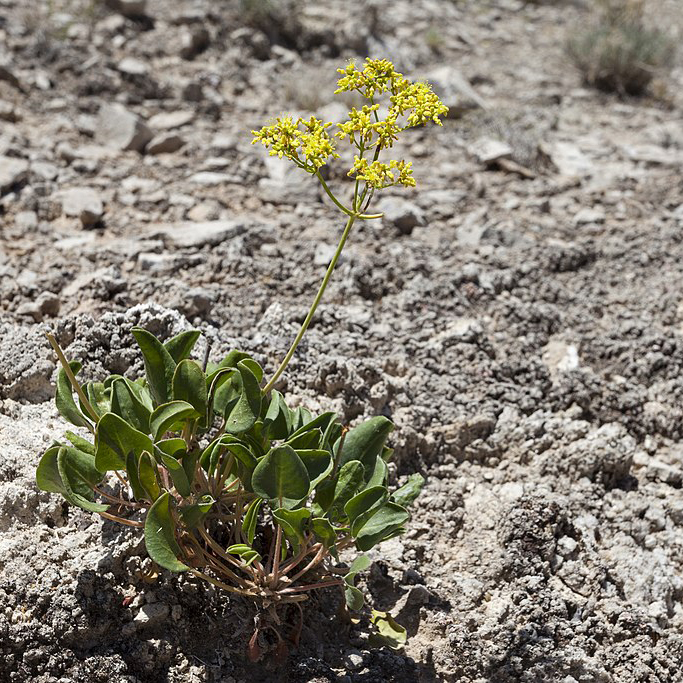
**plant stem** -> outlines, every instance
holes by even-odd
[[[275,384],[286,368],[294,354],[298,345],[306,332],[326,289],[332,274],[341,254],[357,215],[350,215],[348,219],[335,253],[329,265],[325,275],[309,311],[302,325],[300,330],[286,355],[273,376],[263,390],[264,395],[269,393]]]
[[[47,339],[53,348],[70,382],[90,416],[97,424],[99,417],[91,405],[87,397],[76,379],[62,350],[55,338],[52,334],[46,334]],[[94,430],[88,425],[91,431]]]

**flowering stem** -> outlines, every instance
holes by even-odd
[[[326,289],[332,274],[342,252],[352,227],[357,216],[351,213],[348,218],[347,222],[334,255],[330,263],[310,309],[295,339],[283,360],[273,376],[263,390],[266,395],[271,390],[284,371],[293,356],[298,345],[306,332]]]

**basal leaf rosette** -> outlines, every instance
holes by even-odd
[[[385,444],[394,424],[379,415],[347,431],[332,411],[315,416],[304,408],[289,409],[279,390],[263,391],[261,366],[245,352],[234,350],[218,363],[204,367],[190,357],[200,333],[190,330],[164,343],[142,327],[131,330],[144,359],[145,375],[134,380],[111,374],[104,381],[73,385],[64,367],[58,375],[56,404],[64,419],[92,434],[90,439],[71,432],[47,450],[37,467],[37,482],[40,489],[60,494],[70,503],[118,522],[143,529],[148,554],[160,566],[174,572],[188,571],[225,590],[251,597],[265,605],[305,601],[311,590],[331,586],[342,587],[351,607],[362,606],[362,596],[352,583],[362,559],[344,579],[337,569],[340,552],[351,547],[363,552],[400,533],[410,518],[406,506],[418,495],[423,477],[415,474],[401,489],[389,491],[387,463],[393,452]],[[75,382],[81,363],[71,362],[68,366]]]

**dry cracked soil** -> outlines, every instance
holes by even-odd
[[[355,3],[158,0],[0,0],[0,681],[4,683],[248,683],[259,681],[362,683],[677,683],[683,675],[683,54],[640,100],[602,93],[585,87],[563,50],[569,32],[592,22],[591,2],[523,2],[519,0],[369,0]],[[36,489],[34,473],[40,453],[67,428],[52,403],[56,365],[43,333],[52,331],[70,356],[84,361],[84,378],[142,370],[129,329],[139,323],[164,338],[190,326],[201,328],[216,357],[235,345],[251,352],[271,373],[297,330],[341,231],[339,216],[309,180],[251,145],[249,131],[285,110],[340,118],[350,102],[332,95],[336,67],[366,54],[391,58],[403,73],[431,80],[452,111],[443,128],[415,129],[397,150],[414,161],[417,189],[386,192],[377,206],[385,218],[357,226],[308,335],[280,384],[292,402],[338,411],[347,424],[380,413],[394,420],[395,481],[420,471],[428,481],[405,534],[376,549],[361,584],[374,608],[390,611],[408,629],[408,644],[398,652],[370,646],[366,617],[352,624],[339,617],[337,594],[318,593],[307,602],[301,643],[286,661],[247,662],[244,648],[255,623],[251,606],[182,576],[152,572],[138,532],[88,514]],[[650,17],[680,40],[683,24],[680,0],[651,0]],[[330,169],[330,183],[348,193],[343,159]]]

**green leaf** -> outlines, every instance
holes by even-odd
[[[353,524],[358,518],[367,520],[376,510],[380,505],[386,502],[388,495],[387,489],[383,486],[376,486],[362,491],[349,500],[344,507],[345,513],[353,530]]]
[[[140,483],[150,500],[154,501],[161,495],[161,490],[158,482],[156,461],[154,460],[149,452],[143,452],[140,457],[138,465],[138,476]]]
[[[364,555],[359,555],[353,562],[344,578],[346,584],[345,589],[345,598],[347,606],[351,609],[356,611],[362,609],[364,602],[364,597],[361,591],[354,586],[355,577],[359,572],[363,571],[369,567],[371,563],[370,559]]]
[[[260,413],[262,396],[258,379],[244,361],[241,361],[236,365],[241,377],[241,394],[236,404],[231,410],[226,423],[226,431],[232,433],[240,433],[248,430],[254,425]]]
[[[165,454],[178,458],[180,456],[176,455],[181,451],[186,451],[187,445],[183,438],[170,438],[166,439],[160,440],[155,443],[155,447]]]
[[[370,636],[369,641],[374,646],[384,646],[394,650],[401,649],[405,644],[407,640],[407,633],[405,628],[396,622],[390,614],[386,612],[376,611],[373,608],[370,621],[378,631]]]
[[[208,388],[208,410],[207,421],[211,420],[211,412],[223,415],[229,403],[233,400],[237,399],[237,389],[232,388],[231,380],[239,375],[238,371],[233,368],[219,368],[206,376],[206,385]],[[225,386],[228,391],[221,394],[220,389]],[[225,400],[221,403],[221,397]]]
[[[307,409],[303,407],[299,406],[293,413],[292,418],[292,427],[295,431],[295,433],[305,425],[306,425],[312,421],[312,416],[311,412]]]
[[[36,470],[36,482],[39,489],[43,491],[62,494],[66,491],[60,475],[57,462],[57,457],[61,446],[57,445],[47,449],[41,458]]]
[[[300,450],[296,449],[297,454],[304,464],[308,473],[310,481],[309,493],[311,493],[316,486],[321,481],[331,472],[333,465],[332,457],[329,451],[308,449]]]
[[[328,520],[319,516],[311,521],[311,529],[317,540],[322,542],[325,547],[328,548],[335,545],[337,537],[337,534],[334,528]]]
[[[56,406],[60,414],[73,425],[86,427],[91,426],[91,422],[79,409],[74,401],[71,384],[66,373],[63,368],[60,368],[58,373],[55,400]],[[70,361],[69,365],[74,375],[78,373],[82,366],[80,362],[76,361]]]
[[[252,484],[254,492],[263,498],[278,502],[280,507],[291,508],[308,495],[310,484],[309,476],[305,466],[301,459],[291,447],[283,445],[273,449],[259,461],[252,475]]]
[[[197,330],[188,330],[182,332],[168,340],[163,345],[164,347],[176,363],[180,363],[184,359],[188,358],[194,347],[201,333]]]
[[[86,439],[78,435],[71,431],[66,431],[65,435],[69,441],[73,444],[74,447],[81,451],[89,454],[95,456],[95,446],[90,442]]]
[[[133,327],[132,333],[141,349],[144,361],[147,382],[153,398],[157,404],[167,403],[171,397],[173,375],[176,367],[176,362],[170,353],[156,337],[148,331],[138,327]]]
[[[318,427],[309,431],[300,434],[287,440],[286,443],[296,450],[305,449],[317,449],[321,442],[323,433]]]
[[[331,420],[324,432],[320,447],[332,450],[332,446],[339,438],[342,432],[342,427],[335,414],[335,418]]]
[[[170,507],[171,497],[169,492],[165,492],[159,496],[149,510],[145,522],[144,530],[145,544],[150,557],[158,565],[171,571],[180,572],[190,568],[178,559],[182,553],[175,537],[175,524]]]
[[[125,378],[128,385],[131,390],[137,398],[139,402],[143,404],[150,414],[154,410],[153,400],[149,390],[147,387],[145,378],[139,378],[133,381]]]
[[[369,519],[358,531],[355,539],[357,548],[362,551],[367,551],[381,541],[385,540],[401,527],[409,518],[409,514],[405,508],[392,502],[387,502],[376,511]]]
[[[181,462],[175,458],[166,454],[161,451],[157,451],[161,461],[170,474],[174,485],[176,489],[181,496],[186,497],[190,496],[191,492],[191,483]]]
[[[227,369],[231,369],[235,371],[228,381],[222,380],[215,393],[213,403],[214,412],[227,418],[230,411],[239,397],[241,392],[241,377],[237,369],[237,364],[244,359],[249,359],[249,355],[243,352],[232,350],[221,362],[210,375],[216,377],[218,372]]]
[[[271,399],[268,410],[264,419],[264,427],[268,427],[268,433],[270,438],[274,440],[283,440],[287,438],[291,431],[291,413],[285,402],[281,393],[274,389],[271,394]]]
[[[94,457],[73,448],[62,447],[57,454],[57,465],[59,474],[65,490],[61,493],[67,501],[90,512],[102,512],[108,509],[109,505],[94,502],[94,493],[91,486],[97,485],[102,479],[102,474],[94,467]]]
[[[100,417],[110,411],[110,393],[102,382],[88,382],[83,386],[83,390],[86,395],[91,406],[95,412]],[[86,409],[79,396],[79,405],[83,413],[86,414]]]
[[[167,431],[176,423],[190,419],[194,419],[200,416],[191,404],[184,401],[172,401],[158,406],[151,415],[150,422],[151,431],[154,441],[159,440],[163,435]]]
[[[194,529],[202,522],[215,502],[214,498],[208,494],[204,494],[199,501],[191,505],[180,508],[179,513],[184,524],[189,528]]]
[[[153,451],[153,445],[149,436],[133,428],[119,416],[112,413],[107,413],[98,421],[95,437],[95,445],[96,449],[95,464],[100,472],[125,469],[127,454],[132,451],[137,457],[144,451]]]
[[[366,483],[366,488],[370,488],[376,486],[386,486],[387,475],[388,471],[387,465],[380,455],[375,458],[375,465]]]
[[[138,470],[138,464],[139,458],[137,458],[133,452],[128,452],[126,459],[126,471],[128,476],[128,480],[132,490],[134,498],[139,501],[146,498],[146,493],[140,482]]]
[[[385,442],[394,427],[390,420],[382,416],[375,416],[347,432],[343,441],[341,456],[338,461],[342,465],[351,461],[360,461],[369,473],[374,469],[376,456],[381,454]],[[335,444],[335,455],[337,454],[341,440]]]
[[[149,433],[150,412],[147,408],[138,398],[127,381],[123,378],[117,378],[111,385],[111,411],[122,418],[135,429],[144,433]]]
[[[425,480],[423,476],[417,472],[408,477],[408,481],[402,486],[394,491],[391,496],[391,500],[399,505],[406,507],[418,497],[423,487]]]
[[[290,435],[289,439],[292,440],[306,433],[316,429],[320,430],[321,434],[328,429],[329,425],[333,422],[336,417],[336,413],[332,412],[326,412],[319,415],[313,419],[307,422]]]
[[[173,376],[173,398],[177,401],[184,401],[190,404],[202,417],[206,414],[208,402],[208,395],[205,376],[200,366],[194,361],[185,359],[178,363]]]
[[[260,383],[263,377],[263,370],[258,362],[248,356],[247,358],[243,358],[240,362],[244,364],[251,372],[256,378],[258,383]]]
[[[255,535],[259,511],[264,499],[260,498],[255,498],[248,507],[243,519],[242,530],[251,546],[253,543]]]
[[[245,561],[245,566],[248,566],[255,561],[261,561],[262,557],[259,553],[249,546],[245,544],[236,544],[227,548],[226,551],[231,554],[235,554],[241,557],[242,560]]]
[[[294,552],[298,552],[300,545],[305,540],[304,533],[304,523],[311,517],[311,511],[306,508],[302,508],[295,510],[289,510],[281,508],[273,511],[273,517],[282,528],[287,539],[292,546]]]
[[[350,461],[343,465],[340,469],[335,487],[331,506],[334,511],[340,511],[346,504],[359,490],[363,483],[365,470],[362,464],[358,461]]]

